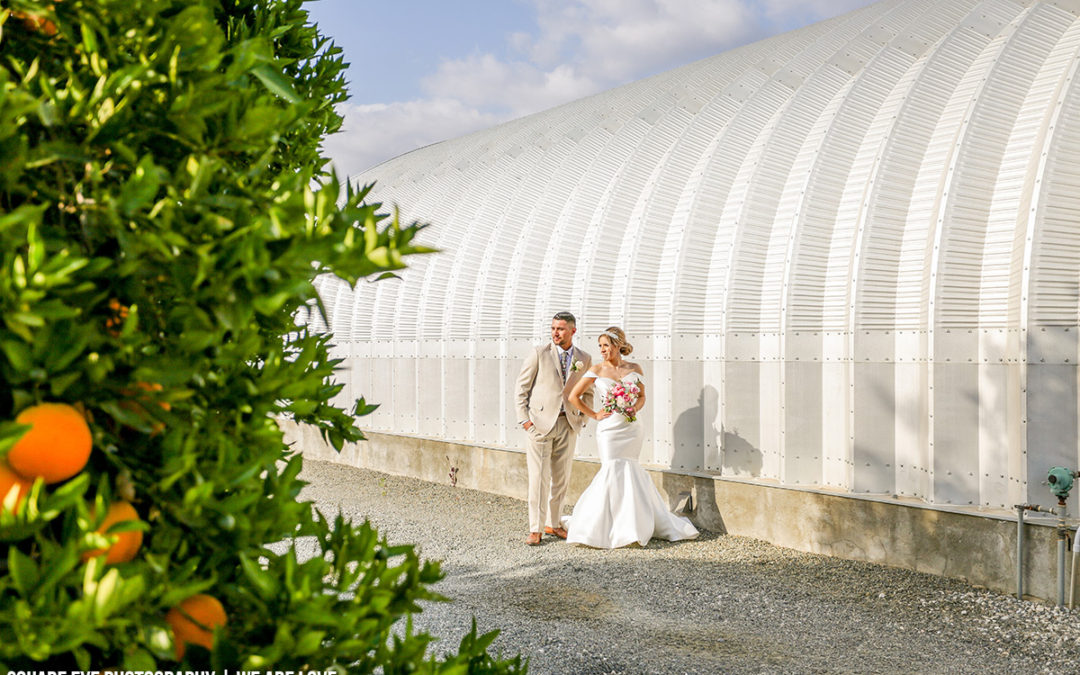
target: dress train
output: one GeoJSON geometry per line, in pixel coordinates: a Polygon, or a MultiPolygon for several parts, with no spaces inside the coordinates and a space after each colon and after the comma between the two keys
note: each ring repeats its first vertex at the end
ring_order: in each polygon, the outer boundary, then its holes
{"type": "MultiPolygon", "coordinates": [[[[597,441],[601,459],[601,468],[575,504],[572,515],[562,518],[568,533],[567,541],[597,548],[616,548],[635,543],[645,546],[652,537],[675,541],[696,537],[699,533],[689,520],[670,511],[648,474],[638,463],[643,434],[640,422],[629,422],[617,412],[600,422],[597,431],[597,441]]],[[[603,400],[605,394],[617,381],[589,373],[585,377],[596,377],[597,400],[603,400]]],[[[641,378],[635,372],[628,377],[641,378]]]]}

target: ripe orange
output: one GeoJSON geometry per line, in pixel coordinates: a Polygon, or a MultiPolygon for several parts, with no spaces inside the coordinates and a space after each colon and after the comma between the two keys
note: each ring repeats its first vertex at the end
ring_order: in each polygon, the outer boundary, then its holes
{"type": "Polygon", "coordinates": [[[58,403],[42,403],[25,409],[17,415],[15,422],[33,427],[16,442],[7,455],[7,460],[11,468],[23,477],[29,479],[41,477],[49,484],[65,480],[79,473],[86,466],[92,447],[92,436],[84,416],[70,405],[58,403]]]}
{"type": "Polygon", "coordinates": [[[0,460],[0,510],[3,510],[3,503],[11,490],[17,486],[18,490],[18,495],[16,498],[15,508],[19,508],[18,507],[28,494],[32,485],[32,481],[27,480],[12,470],[5,461],[0,460]]]}
{"type": "MultiPolygon", "coordinates": [[[[131,561],[140,549],[143,538],[143,531],[133,530],[116,533],[109,536],[116,536],[117,540],[109,549],[98,549],[84,553],[82,557],[83,562],[101,554],[106,554],[105,564],[113,564],[131,561]]],[[[113,524],[131,520],[140,520],[138,513],[132,505],[124,500],[111,503],[101,526],[96,531],[104,534],[113,524]]]]}
{"type": "Polygon", "coordinates": [[[188,643],[199,645],[209,650],[213,647],[213,628],[225,625],[227,620],[224,608],[215,597],[205,594],[197,594],[184,600],[166,614],[165,620],[172,627],[177,661],[182,659],[188,643]]]}

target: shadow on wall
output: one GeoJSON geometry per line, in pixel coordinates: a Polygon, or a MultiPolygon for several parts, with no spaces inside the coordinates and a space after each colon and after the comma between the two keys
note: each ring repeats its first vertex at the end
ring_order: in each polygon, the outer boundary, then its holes
{"type": "Polygon", "coordinates": [[[720,447],[722,474],[743,477],[759,477],[763,466],[762,451],[747,439],[740,435],[737,428],[717,430],[714,421],[718,418],[719,393],[713,386],[705,385],[699,394],[698,405],[682,412],[675,421],[673,429],[673,450],[671,461],[671,469],[704,470],[707,465],[706,450],[720,447]]]}
{"type": "Polygon", "coordinates": [[[711,386],[705,386],[699,395],[697,406],[686,410],[679,415],[673,426],[673,453],[671,459],[671,468],[676,469],[703,470],[706,465],[705,452],[706,447],[716,447],[720,434],[712,422],[717,418],[719,395],[717,390],[711,386]]]}
{"type": "Polygon", "coordinates": [[[730,431],[722,427],[721,430],[723,438],[722,453],[722,474],[731,476],[748,477],[760,477],[763,465],[763,455],[760,449],[739,434],[738,428],[734,428],[730,431]]]}
{"type": "MultiPolygon", "coordinates": [[[[703,471],[709,465],[722,467],[722,474],[749,477],[760,476],[763,464],[762,451],[747,439],[739,435],[737,429],[728,431],[715,425],[719,410],[719,393],[714,387],[705,385],[699,394],[698,405],[679,414],[673,426],[673,450],[670,467],[675,470],[703,471]],[[723,458],[720,462],[716,460],[717,453],[723,458]]],[[[728,532],[723,517],[724,505],[717,502],[715,481],[664,471],[661,481],[668,498],[670,508],[679,509],[686,497],[693,495],[693,508],[687,514],[697,526],[722,534],[728,532]]]]}

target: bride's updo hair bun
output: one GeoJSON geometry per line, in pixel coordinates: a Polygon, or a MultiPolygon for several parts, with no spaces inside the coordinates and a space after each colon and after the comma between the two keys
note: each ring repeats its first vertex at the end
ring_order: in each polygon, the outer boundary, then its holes
{"type": "Polygon", "coordinates": [[[620,354],[626,356],[631,354],[633,350],[632,345],[627,342],[624,331],[618,327],[612,326],[603,331],[601,335],[607,337],[611,342],[615,346],[619,349],[620,354]]]}

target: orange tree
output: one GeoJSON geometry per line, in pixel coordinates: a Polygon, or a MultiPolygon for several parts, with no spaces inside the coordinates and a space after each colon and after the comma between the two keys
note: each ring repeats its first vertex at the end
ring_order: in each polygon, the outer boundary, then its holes
{"type": "Polygon", "coordinates": [[[0,498],[0,669],[170,670],[178,657],[199,666],[399,672],[517,672],[521,659],[501,660],[486,653],[493,635],[467,634],[456,651],[433,656],[430,636],[413,631],[410,618],[423,601],[439,599],[429,586],[442,576],[437,563],[420,561],[411,546],[390,546],[370,526],[327,517],[299,500],[301,459],[284,445],[276,420],[288,417],[317,427],[335,447],[362,438],[354,420],[372,409],[361,399],[351,411],[337,408],[327,336],[310,332],[294,318],[319,304],[313,277],[332,272],[351,283],[403,267],[402,257],[426,251],[412,242],[421,225],[401,225],[327,171],[320,140],[341,125],[333,106],[345,99],[341,53],[311,25],[298,0],[0,0],[0,466],[13,489],[0,498]],[[29,409],[82,414],[93,437],[89,461],[40,415],[17,416],[29,409]],[[41,432],[56,436],[27,452],[75,468],[76,475],[47,483],[38,462],[5,462],[21,437],[41,432]],[[183,613],[194,596],[209,596],[223,608],[208,625],[183,613]],[[195,623],[184,649],[166,616],[172,611],[195,623]],[[127,516],[105,520],[120,501],[127,516]],[[113,545],[125,547],[122,555],[104,556],[113,545]]]}

